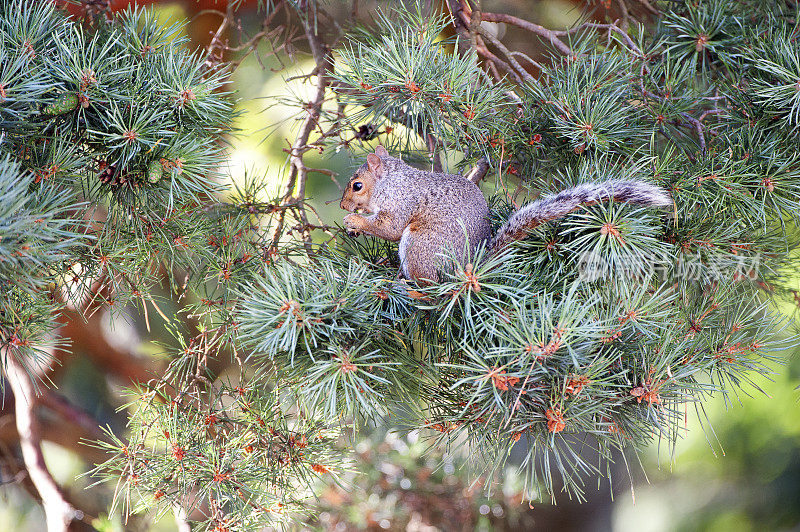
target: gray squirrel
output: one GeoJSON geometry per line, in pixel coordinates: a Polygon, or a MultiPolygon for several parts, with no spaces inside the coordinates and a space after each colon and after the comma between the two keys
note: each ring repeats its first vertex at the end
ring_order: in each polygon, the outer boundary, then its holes
{"type": "Polygon", "coordinates": [[[560,218],[580,207],[606,201],[613,201],[660,207],[671,205],[673,200],[665,189],[642,181],[628,180],[612,180],[596,183],[584,183],[529,203],[512,213],[508,220],[492,238],[488,205],[480,189],[471,181],[462,176],[419,170],[388,154],[384,147],[378,146],[351,178],[341,197],[340,207],[352,213],[344,217],[345,227],[351,235],[363,233],[394,242],[399,242],[399,256],[403,276],[424,284],[437,282],[444,252],[451,249],[457,260],[464,262],[468,244],[471,251],[484,243],[491,254],[499,252],[512,242],[524,238],[529,230],[544,222],[560,218]]]}

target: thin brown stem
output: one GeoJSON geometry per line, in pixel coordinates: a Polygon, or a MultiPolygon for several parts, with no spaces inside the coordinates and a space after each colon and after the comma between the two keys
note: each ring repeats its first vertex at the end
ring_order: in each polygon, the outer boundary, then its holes
{"type": "Polygon", "coordinates": [[[222,59],[222,51],[225,47],[223,41],[223,37],[225,34],[233,19],[233,12],[232,7],[229,2],[227,10],[224,14],[223,18],[206,50],[206,67],[211,68],[222,59]]]}
{"type": "Polygon", "coordinates": [[[477,51],[483,57],[488,60],[488,65],[495,78],[499,81],[501,78],[497,72],[496,65],[498,65],[513,77],[516,82],[521,82],[521,79],[513,67],[495,55],[484,46],[478,46],[477,51]]]}
{"type": "Polygon", "coordinates": [[[629,35],[614,23],[606,24],[587,22],[566,30],[553,31],[554,35],[561,36],[572,35],[586,28],[593,29],[598,29],[617,32],[618,33],[630,50],[640,56],[644,55],[642,51],[629,35]]]}
{"type": "Polygon", "coordinates": [[[483,20],[490,22],[500,23],[500,22],[516,26],[531,32],[545,39],[549,42],[560,52],[566,55],[573,55],[572,49],[559,39],[558,32],[514,16],[502,13],[488,13],[483,13],[483,20]]]}
{"type": "Polygon", "coordinates": [[[700,143],[701,151],[704,154],[706,150],[706,144],[704,132],[704,128],[701,122],[688,114],[682,112],[681,116],[691,124],[695,129],[698,135],[700,143]]]}
{"type": "Polygon", "coordinates": [[[655,15],[659,15],[660,13],[658,9],[652,6],[652,4],[647,0],[634,0],[643,6],[650,14],[655,15]]]}
{"type": "Polygon", "coordinates": [[[6,376],[15,398],[15,416],[22,454],[26,469],[42,500],[48,532],[67,531],[71,523],[76,517],[76,510],[66,500],[61,488],[58,486],[47,468],[41,448],[41,431],[34,411],[37,401],[34,384],[30,375],[13,353],[6,353],[6,376]]]}
{"type": "Polygon", "coordinates": [[[504,54],[508,62],[514,69],[518,76],[519,76],[526,80],[534,80],[533,76],[518,63],[508,48],[498,39],[487,30],[485,28],[479,26],[478,31],[480,35],[491,43],[504,54]]]}
{"type": "Polygon", "coordinates": [[[458,48],[461,53],[465,53],[470,49],[469,44],[468,31],[469,29],[467,25],[466,18],[463,13],[463,8],[459,0],[446,0],[446,4],[449,11],[454,20],[454,25],[457,31],[457,40],[458,48]]]}
{"type": "Polygon", "coordinates": [[[621,18],[621,23],[620,28],[627,33],[627,28],[628,30],[630,16],[626,5],[624,0],[617,0],[617,5],[619,6],[621,18]]]}
{"type": "Polygon", "coordinates": [[[483,177],[487,174],[489,167],[489,162],[485,159],[480,159],[475,165],[464,177],[477,185],[483,177]]]}
{"type": "MultiPolygon", "coordinates": [[[[299,205],[297,210],[303,232],[302,237],[307,251],[311,251],[310,247],[311,241],[308,229],[310,226],[303,205],[298,203],[305,198],[306,183],[309,171],[303,160],[303,155],[308,149],[310,135],[318,125],[325,97],[325,93],[330,82],[328,74],[331,67],[330,50],[323,42],[318,32],[319,26],[314,24],[310,12],[302,21],[303,29],[316,65],[315,70],[316,78],[314,94],[309,101],[305,104],[306,116],[291,147],[289,156],[290,170],[289,177],[282,196],[282,203],[294,203],[299,205]]],[[[276,246],[283,231],[285,220],[285,211],[280,213],[272,236],[273,246],[276,246]]]]}
{"type": "Polygon", "coordinates": [[[526,60],[533,66],[541,71],[545,71],[545,66],[538,62],[533,59],[528,55],[522,52],[518,51],[511,51],[511,55],[515,57],[518,56],[526,60]]]}
{"type": "Polygon", "coordinates": [[[477,37],[481,23],[481,7],[480,0],[476,0],[474,9],[472,8],[469,18],[469,24],[470,44],[473,49],[476,49],[477,45],[477,37]]]}
{"type": "Polygon", "coordinates": [[[426,142],[432,164],[432,171],[440,174],[443,170],[443,166],[439,149],[439,142],[433,134],[429,133],[426,136],[426,142]]]}

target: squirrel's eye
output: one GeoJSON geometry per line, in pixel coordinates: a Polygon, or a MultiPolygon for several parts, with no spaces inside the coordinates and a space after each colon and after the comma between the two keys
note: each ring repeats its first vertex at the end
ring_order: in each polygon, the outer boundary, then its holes
{"type": "Polygon", "coordinates": [[[362,182],[354,182],[352,186],[353,190],[357,192],[358,191],[360,191],[363,187],[363,186],[362,182]]]}

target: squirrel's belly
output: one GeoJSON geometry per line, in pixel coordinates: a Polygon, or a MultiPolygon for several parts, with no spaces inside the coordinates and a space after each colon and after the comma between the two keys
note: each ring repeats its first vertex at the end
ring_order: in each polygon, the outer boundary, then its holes
{"type": "Polygon", "coordinates": [[[403,231],[399,243],[399,247],[398,252],[401,264],[401,269],[402,273],[405,278],[410,278],[407,262],[405,259],[408,248],[410,244],[411,237],[411,233],[410,226],[406,226],[403,231]]]}

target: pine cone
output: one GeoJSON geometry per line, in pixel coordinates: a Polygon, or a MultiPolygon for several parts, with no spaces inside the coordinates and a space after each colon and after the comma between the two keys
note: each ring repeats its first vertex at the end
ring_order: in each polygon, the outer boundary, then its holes
{"type": "Polygon", "coordinates": [[[102,13],[110,11],[110,0],[81,0],[82,8],[85,14],[90,15],[98,15],[102,13]]]}
{"type": "Polygon", "coordinates": [[[127,170],[118,170],[117,166],[109,164],[103,161],[101,162],[97,178],[104,184],[115,186],[120,186],[132,181],[132,176],[127,170]]]}

